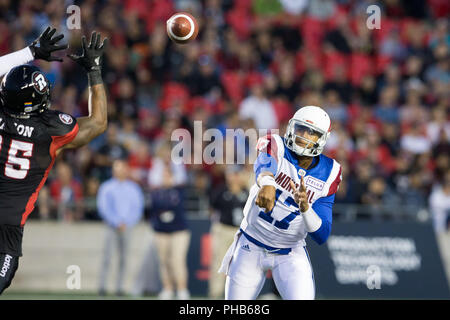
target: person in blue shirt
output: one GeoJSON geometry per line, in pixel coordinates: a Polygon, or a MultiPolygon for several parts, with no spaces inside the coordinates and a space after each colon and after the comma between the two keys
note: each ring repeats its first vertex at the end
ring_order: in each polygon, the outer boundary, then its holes
{"type": "Polygon", "coordinates": [[[97,197],[97,204],[99,214],[106,224],[108,228],[106,234],[103,259],[100,275],[99,293],[103,296],[106,292],[106,282],[112,256],[113,245],[117,245],[119,256],[119,266],[117,282],[117,295],[124,295],[123,286],[125,273],[127,249],[130,237],[131,230],[141,219],[143,215],[145,203],[143,193],[139,185],[128,178],[129,168],[127,162],[121,159],[118,159],[113,162],[113,177],[101,184],[97,197]]]}

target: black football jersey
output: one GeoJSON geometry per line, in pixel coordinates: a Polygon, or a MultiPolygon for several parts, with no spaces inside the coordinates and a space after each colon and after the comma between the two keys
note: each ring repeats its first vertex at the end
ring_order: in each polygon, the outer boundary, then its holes
{"type": "Polygon", "coordinates": [[[40,190],[43,186],[54,163],[58,149],[72,141],[78,133],[78,125],[76,119],[70,115],[54,110],[46,110],[42,114],[25,119],[14,118],[7,115],[0,109],[0,253],[6,253],[17,256],[21,254],[21,243],[23,228],[28,216],[33,210],[40,190]]]}

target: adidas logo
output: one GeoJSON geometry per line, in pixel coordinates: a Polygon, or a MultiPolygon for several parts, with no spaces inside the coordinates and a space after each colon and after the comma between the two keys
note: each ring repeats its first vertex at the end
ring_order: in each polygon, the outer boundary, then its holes
{"type": "Polygon", "coordinates": [[[241,246],[241,248],[247,251],[250,251],[250,248],[248,244],[245,244],[241,246]]]}

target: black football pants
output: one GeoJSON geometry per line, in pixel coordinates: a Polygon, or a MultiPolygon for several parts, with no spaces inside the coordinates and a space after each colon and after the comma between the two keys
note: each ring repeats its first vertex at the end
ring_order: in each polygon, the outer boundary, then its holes
{"type": "Polygon", "coordinates": [[[19,257],[12,256],[8,254],[6,254],[0,253],[0,296],[4,290],[9,287],[11,283],[19,264],[19,257]]]}

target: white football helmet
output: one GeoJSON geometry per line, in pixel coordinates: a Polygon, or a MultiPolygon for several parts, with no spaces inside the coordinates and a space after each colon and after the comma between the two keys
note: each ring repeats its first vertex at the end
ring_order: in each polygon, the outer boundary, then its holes
{"type": "Polygon", "coordinates": [[[331,126],[331,121],[329,116],[322,108],[315,106],[306,106],[301,108],[297,111],[289,122],[285,135],[285,143],[287,147],[299,156],[306,156],[313,157],[321,154],[328,138],[329,138],[331,126]],[[307,130],[312,135],[316,135],[320,138],[315,142],[304,137],[303,134],[307,130]],[[298,141],[303,141],[307,144],[303,146],[298,145],[298,141]]]}

